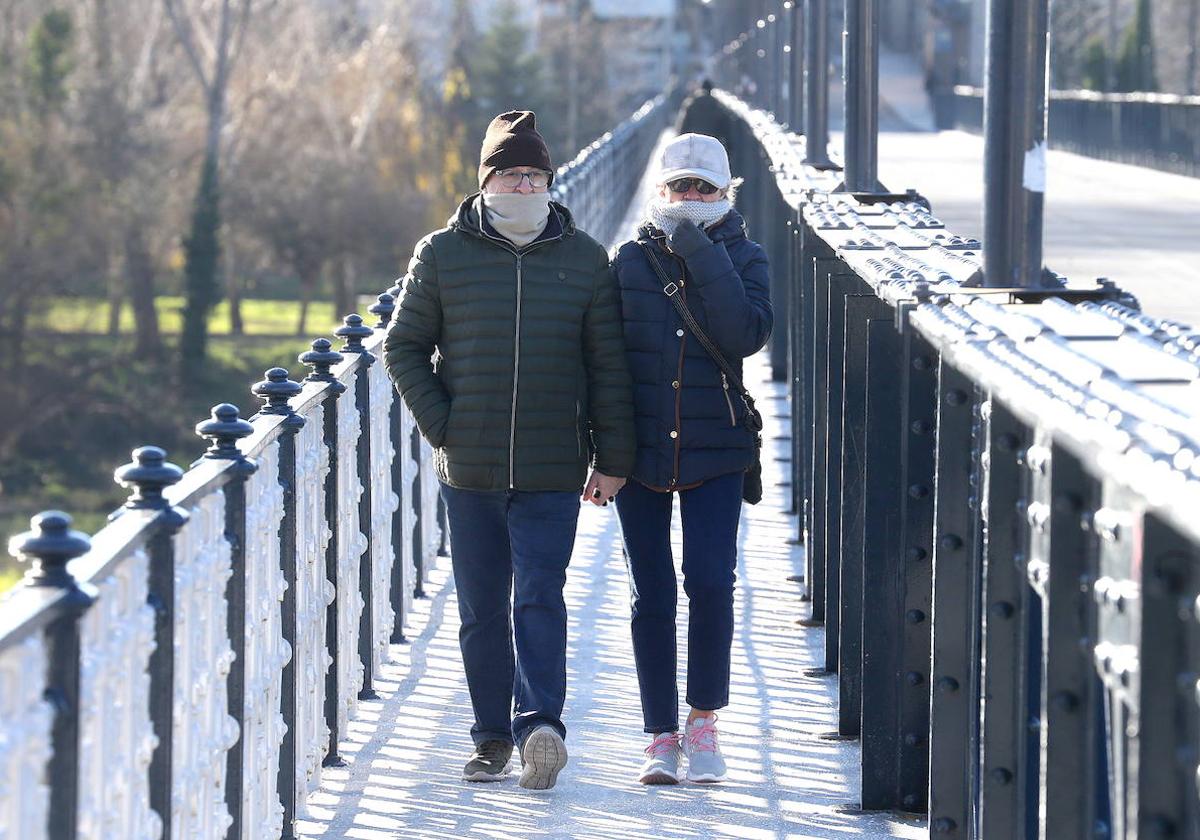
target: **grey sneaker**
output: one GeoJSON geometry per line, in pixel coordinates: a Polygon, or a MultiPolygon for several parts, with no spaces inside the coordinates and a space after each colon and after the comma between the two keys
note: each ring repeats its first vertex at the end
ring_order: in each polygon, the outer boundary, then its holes
{"type": "Polygon", "coordinates": [[[476,747],[463,771],[463,780],[471,782],[491,782],[500,781],[512,771],[511,757],[513,750],[513,744],[502,740],[488,740],[476,747]]]}
{"type": "Polygon", "coordinates": [[[694,782],[708,783],[724,781],[726,777],[726,764],[719,747],[715,725],[717,719],[715,715],[699,718],[687,724],[682,744],[683,751],[688,757],[687,780],[694,782]]]}
{"type": "Polygon", "coordinates": [[[521,750],[523,769],[518,783],[523,788],[541,790],[552,788],[555,784],[559,773],[567,763],[567,751],[563,739],[555,729],[548,725],[537,726],[526,739],[521,750]]]}
{"type": "Polygon", "coordinates": [[[645,751],[647,758],[642,766],[638,780],[643,784],[649,785],[668,784],[677,784],[680,780],[680,760],[682,755],[681,738],[679,734],[674,732],[665,732],[657,735],[645,751]]]}

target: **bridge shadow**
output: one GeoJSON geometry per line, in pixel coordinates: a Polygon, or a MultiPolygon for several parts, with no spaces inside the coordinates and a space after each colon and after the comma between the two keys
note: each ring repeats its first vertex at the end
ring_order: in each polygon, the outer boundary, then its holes
{"type": "MultiPolygon", "coordinates": [[[[785,386],[766,382],[766,365],[759,357],[748,376],[768,414],[764,462],[765,501],[744,511],[736,611],[739,623],[733,650],[731,706],[719,714],[723,746],[729,763],[730,781],[720,785],[641,786],[635,778],[645,745],[628,626],[629,597],[617,523],[613,508],[584,508],[566,592],[570,616],[568,652],[570,670],[566,720],[571,761],[553,791],[529,792],[518,788],[515,775],[498,784],[465,784],[459,776],[470,748],[471,713],[457,645],[457,605],[447,558],[441,558],[431,575],[430,598],[417,601],[407,630],[410,643],[394,647],[395,661],[384,669],[377,684],[382,700],[365,703],[342,751],[349,765],[327,769],[320,791],[312,797],[299,836],[367,840],[394,838],[661,838],[719,837],[766,838],[918,837],[921,827],[881,815],[855,815],[839,809],[857,799],[857,744],[824,741],[817,737],[835,726],[835,681],[806,678],[802,673],[823,659],[823,631],[801,629],[794,621],[805,613],[799,585],[787,578],[802,569],[802,549],[790,543],[795,522],[784,512],[787,496],[786,401],[776,398],[785,386]]],[[[686,676],[686,620],[678,625],[681,685],[686,676]]],[[[678,558],[682,538],[677,523],[673,537],[678,558]]],[[[681,590],[680,617],[687,615],[681,590]]]]}

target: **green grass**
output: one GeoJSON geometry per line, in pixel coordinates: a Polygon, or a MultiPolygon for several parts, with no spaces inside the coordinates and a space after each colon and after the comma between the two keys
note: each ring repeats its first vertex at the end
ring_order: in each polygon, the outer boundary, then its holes
{"type": "Polygon", "coordinates": [[[23,573],[19,568],[12,567],[0,568],[0,594],[4,593],[15,586],[21,578],[23,573]]]}
{"type": "MultiPolygon", "coordinates": [[[[45,308],[36,320],[37,327],[48,331],[73,334],[104,334],[107,330],[110,306],[107,300],[92,298],[58,296],[49,298],[45,308]]],[[[244,299],[241,306],[245,335],[270,336],[296,335],[301,304],[296,301],[244,299]]],[[[184,300],[181,296],[157,296],[155,302],[161,331],[165,334],[177,334],[181,331],[184,300]]],[[[323,301],[313,301],[309,307],[305,333],[324,334],[341,320],[334,317],[333,304],[323,301]]],[[[229,302],[223,300],[214,310],[209,320],[210,335],[230,335],[229,302]]],[[[118,323],[121,334],[132,334],[135,328],[131,306],[121,305],[118,323]]]]}

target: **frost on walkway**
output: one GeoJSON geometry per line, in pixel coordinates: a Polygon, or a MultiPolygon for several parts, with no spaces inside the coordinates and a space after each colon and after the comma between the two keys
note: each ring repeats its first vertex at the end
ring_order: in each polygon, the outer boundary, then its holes
{"type": "MultiPolygon", "coordinates": [[[[801,550],[788,542],[794,528],[784,509],[787,443],[776,439],[786,428],[784,386],[767,382],[762,356],[750,361],[746,375],[767,420],[764,466],[765,500],[743,510],[730,707],[720,713],[720,731],[731,774],[726,784],[644,787],[634,780],[648,737],[643,735],[628,623],[628,592],[614,508],[583,507],[566,593],[569,612],[569,690],[565,714],[570,761],[553,790],[535,793],[518,788],[515,774],[500,784],[472,784],[459,780],[470,749],[470,706],[457,645],[458,616],[448,558],[440,558],[426,599],[418,601],[408,630],[409,643],[393,647],[395,661],[381,672],[376,685],[382,700],[364,703],[342,751],[350,766],[326,769],[322,789],[313,796],[301,836],[369,840],[392,838],[683,838],[698,837],[781,838],[919,837],[921,827],[880,814],[860,815],[839,812],[839,807],[857,801],[857,744],[820,740],[819,735],[835,728],[835,683],[802,675],[822,660],[823,631],[800,628],[794,621],[806,613],[798,585],[787,578],[803,568],[801,550]]],[[[686,660],[686,601],[681,600],[678,626],[681,673],[686,660]]],[[[675,530],[677,568],[680,534],[675,530]]]]}

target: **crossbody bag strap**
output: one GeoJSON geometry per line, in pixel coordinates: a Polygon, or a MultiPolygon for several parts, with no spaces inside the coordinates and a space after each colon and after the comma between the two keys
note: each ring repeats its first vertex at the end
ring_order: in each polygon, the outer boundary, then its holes
{"type": "Polygon", "coordinates": [[[669,277],[649,245],[642,241],[638,242],[663,286],[665,292],[683,321],[739,393],[750,414],[754,416],[756,422],[761,425],[761,419],[755,407],[753,398],[730,363],[696,321],[686,304],[678,295],[680,285],[669,277]]]}

